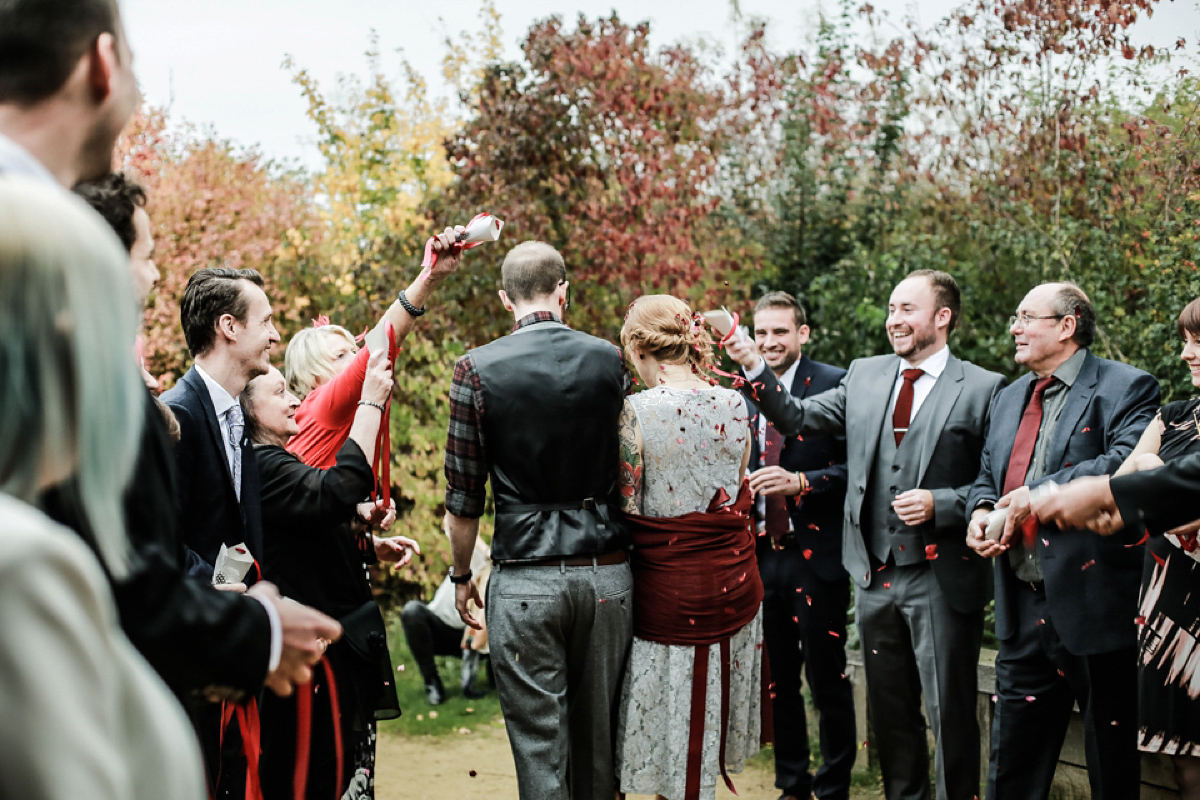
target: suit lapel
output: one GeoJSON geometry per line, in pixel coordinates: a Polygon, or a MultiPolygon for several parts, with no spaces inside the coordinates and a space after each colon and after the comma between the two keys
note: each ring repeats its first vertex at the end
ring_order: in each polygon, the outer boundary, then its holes
{"type": "Polygon", "coordinates": [[[1007,468],[1016,436],[1025,408],[1027,396],[1030,392],[1029,385],[1033,379],[1032,373],[1027,373],[1012,384],[997,404],[991,422],[995,436],[988,437],[997,445],[992,462],[1001,466],[995,477],[997,490],[1005,484],[1007,468]]]}
{"type": "Polygon", "coordinates": [[[919,436],[918,445],[918,471],[917,486],[921,484],[940,435],[962,390],[964,377],[964,372],[961,362],[951,354],[943,371],[936,381],[930,393],[922,403],[915,418],[913,426],[919,436]]]}
{"type": "Polygon", "coordinates": [[[1058,471],[1061,467],[1061,461],[1065,457],[1067,441],[1077,426],[1094,393],[1098,380],[1098,364],[1096,358],[1088,351],[1079,373],[1069,391],[1067,400],[1057,421],[1048,454],[1047,473],[1058,471]],[[1049,459],[1058,459],[1058,463],[1051,463],[1049,459]]]}
{"type": "Polygon", "coordinates": [[[879,371],[871,381],[879,388],[872,402],[866,403],[863,418],[854,422],[863,426],[861,462],[865,467],[865,474],[869,474],[877,454],[884,418],[889,409],[898,369],[899,357],[894,356],[883,360],[879,371]]]}
{"type": "MultiPolygon", "coordinates": [[[[226,453],[224,439],[210,394],[203,378],[193,368],[187,372],[182,380],[197,397],[204,414],[207,428],[210,434],[213,446],[220,462],[224,466],[225,482],[226,486],[233,490],[233,477],[226,453]]],[[[234,497],[238,497],[235,490],[234,497]]]]}
{"type": "Polygon", "coordinates": [[[798,363],[791,389],[791,394],[799,399],[804,399],[808,393],[809,388],[814,371],[812,360],[807,357],[802,355],[798,363]]]}

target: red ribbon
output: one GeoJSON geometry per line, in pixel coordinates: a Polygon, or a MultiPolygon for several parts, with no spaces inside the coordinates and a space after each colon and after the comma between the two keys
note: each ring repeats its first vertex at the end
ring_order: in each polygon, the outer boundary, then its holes
{"type": "Polygon", "coordinates": [[[245,800],[264,800],[259,775],[259,763],[261,755],[261,731],[257,700],[253,699],[244,704],[240,704],[229,701],[222,702],[220,733],[218,748],[222,749],[226,729],[235,718],[241,737],[241,750],[247,761],[247,772],[245,788],[245,800]]]}
{"type": "MultiPolygon", "coordinates": [[[[377,479],[377,484],[372,490],[371,499],[377,503],[382,495],[383,507],[387,508],[390,501],[390,396],[381,414],[380,426],[377,435],[373,471],[377,479]]],[[[396,351],[396,333],[391,323],[387,323],[385,329],[388,341],[389,370],[393,369],[394,362],[393,355],[396,351]]]]}
{"type": "MultiPolygon", "coordinates": [[[[297,687],[297,734],[293,780],[293,800],[304,800],[307,795],[307,787],[312,738],[312,711],[313,681],[297,687]]],[[[342,797],[344,777],[344,746],[342,738],[339,701],[334,672],[327,658],[320,661],[324,669],[332,722],[336,763],[336,776],[334,800],[342,797]]]]}

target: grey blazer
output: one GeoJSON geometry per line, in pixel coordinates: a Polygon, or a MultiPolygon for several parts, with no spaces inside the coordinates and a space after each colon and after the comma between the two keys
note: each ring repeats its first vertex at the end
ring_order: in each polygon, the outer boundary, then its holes
{"type": "MultiPolygon", "coordinates": [[[[914,488],[930,489],[934,502],[934,519],[918,528],[931,555],[931,566],[951,607],[961,612],[979,611],[990,599],[990,572],[987,562],[966,545],[966,496],[979,471],[980,458],[988,428],[990,403],[1005,383],[1004,377],[952,356],[913,421],[908,436],[920,436],[920,447],[916,450],[918,483],[914,488]]],[[[802,401],[782,392],[772,372],[766,369],[758,379],[757,400],[766,415],[784,435],[846,432],[848,482],[843,529],[843,561],[852,578],[862,587],[869,587],[874,575],[862,527],[863,505],[878,449],[879,437],[889,405],[901,359],[893,354],[855,360],[838,387],[802,401]]]]}

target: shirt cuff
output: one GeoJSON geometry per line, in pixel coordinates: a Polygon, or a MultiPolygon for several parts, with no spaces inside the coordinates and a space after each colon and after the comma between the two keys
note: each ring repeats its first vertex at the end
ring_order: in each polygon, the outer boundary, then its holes
{"type": "Polygon", "coordinates": [[[282,624],[279,614],[272,601],[267,598],[251,595],[262,604],[267,613],[271,631],[271,643],[267,674],[274,672],[278,668],[282,653],[282,624]]]}
{"type": "Polygon", "coordinates": [[[759,377],[766,369],[765,359],[760,357],[757,366],[752,369],[742,368],[742,371],[746,379],[752,381],[759,377]]]}
{"type": "Polygon", "coordinates": [[[445,496],[445,509],[456,516],[466,518],[478,518],[482,516],[486,506],[486,493],[481,496],[447,485],[445,496]]]}

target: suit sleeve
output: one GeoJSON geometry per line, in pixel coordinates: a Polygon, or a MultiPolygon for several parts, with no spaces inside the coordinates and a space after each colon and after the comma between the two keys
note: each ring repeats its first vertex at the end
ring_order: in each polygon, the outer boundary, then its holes
{"type": "MultiPolygon", "coordinates": [[[[939,529],[954,529],[959,532],[965,531],[970,510],[973,506],[968,507],[968,500],[972,495],[979,476],[963,475],[969,481],[956,487],[950,487],[931,490],[934,504],[934,526],[939,529]]],[[[998,394],[1005,387],[1005,380],[1001,375],[991,376],[990,396],[983,416],[979,421],[979,442],[983,443],[981,450],[981,464],[986,457],[987,450],[986,445],[990,428],[991,413],[998,394]]]]}
{"type": "Polygon", "coordinates": [[[1112,478],[1111,489],[1119,511],[1126,524],[1142,523],[1153,534],[1159,534],[1196,519],[1200,496],[1200,454],[1190,454],[1156,469],[1136,472],[1112,478]]]}
{"type": "MultiPolygon", "coordinates": [[[[811,398],[800,400],[784,390],[770,369],[765,369],[753,385],[742,386],[742,391],[757,402],[762,412],[783,436],[796,436],[816,433],[839,434],[844,433],[846,389],[849,373],[838,386],[811,398]]],[[[852,363],[851,373],[855,370],[852,363]]]]}
{"type": "Polygon", "coordinates": [[[988,424],[985,434],[984,445],[981,456],[979,472],[967,494],[963,516],[969,518],[973,511],[981,506],[993,507],[999,498],[999,475],[994,469],[992,451],[994,443],[990,434],[990,421],[994,418],[1000,394],[998,390],[993,396],[988,409],[988,424]]]}
{"type": "Polygon", "coordinates": [[[1106,422],[1104,452],[1096,458],[1085,460],[1046,476],[1030,485],[1035,486],[1050,480],[1061,485],[1075,478],[1083,476],[1112,474],[1118,469],[1136,446],[1142,434],[1159,409],[1160,389],[1157,380],[1146,373],[1139,373],[1122,393],[1113,413],[1106,422]]]}
{"type": "MultiPolygon", "coordinates": [[[[175,510],[177,518],[181,518],[185,510],[191,507],[191,494],[195,485],[195,478],[192,469],[197,459],[197,439],[200,434],[201,424],[197,422],[187,407],[180,403],[169,400],[163,400],[178,420],[180,431],[180,439],[172,448],[175,464],[175,510]]],[[[214,570],[214,566],[188,547],[185,564],[187,574],[202,579],[211,581],[214,570]]]]}

